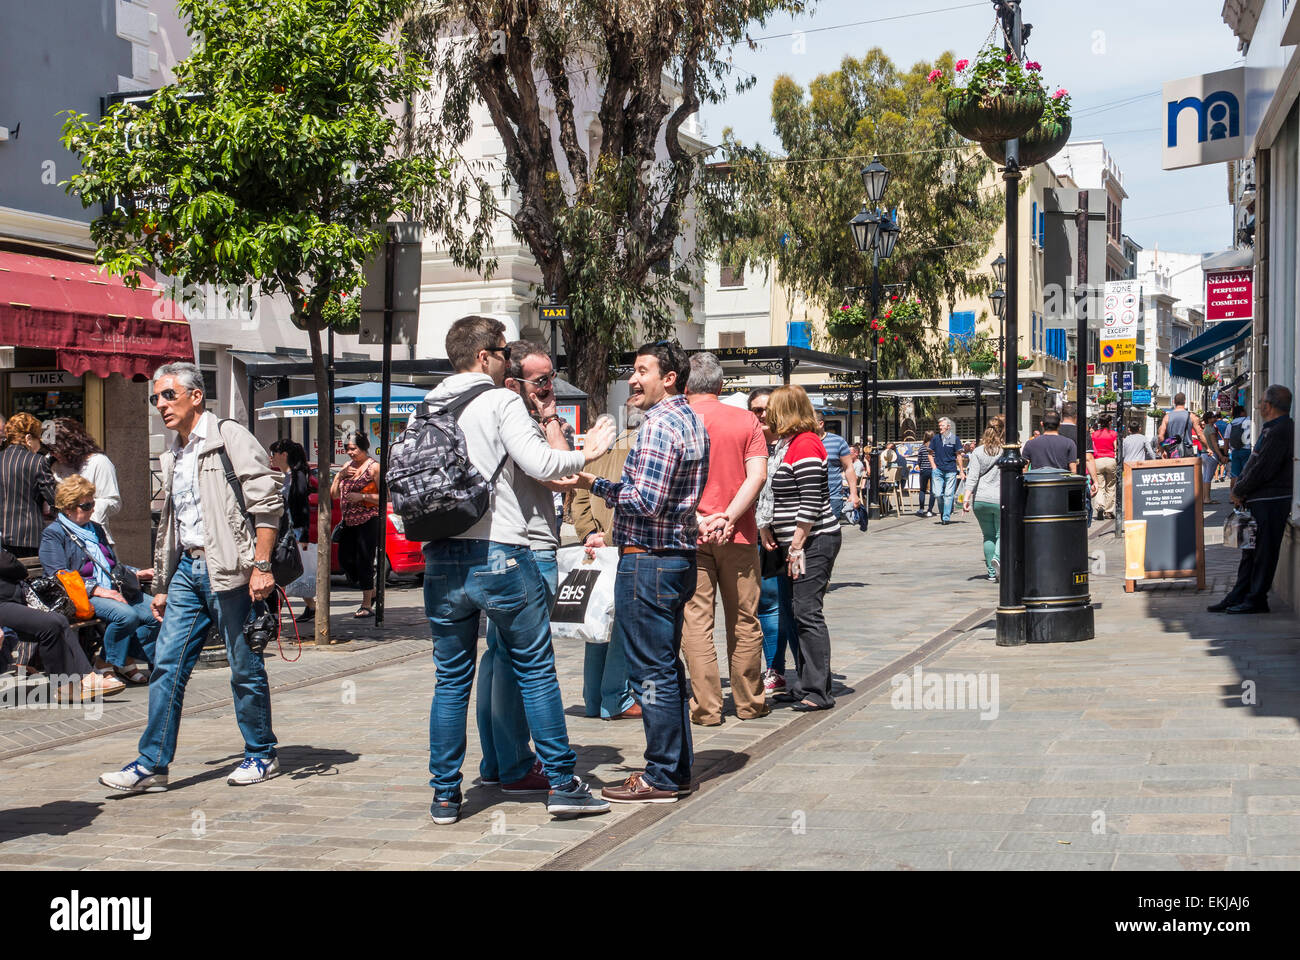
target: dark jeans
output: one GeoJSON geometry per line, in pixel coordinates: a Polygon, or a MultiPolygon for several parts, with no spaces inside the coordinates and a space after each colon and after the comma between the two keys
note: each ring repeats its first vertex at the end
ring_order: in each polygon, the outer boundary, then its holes
{"type": "Polygon", "coordinates": [[[798,680],[793,693],[796,700],[808,700],[822,707],[832,707],[836,703],[831,693],[830,640],[824,613],[824,600],[834,562],[841,546],[842,536],[838,531],[810,537],[805,543],[805,573],[793,582],[793,607],[799,645],[798,680]]]}
{"type": "Polygon", "coordinates": [[[1273,500],[1248,501],[1247,506],[1256,520],[1257,528],[1255,549],[1242,551],[1236,583],[1226,598],[1225,602],[1255,606],[1265,606],[1275,572],[1291,506],[1290,498],[1273,500]]]}
{"type": "Polygon", "coordinates": [[[935,504],[935,496],[932,484],[932,470],[921,470],[919,474],[918,507],[918,512],[932,512],[935,504]],[[926,497],[928,491],[929,497],[929,503],[926,507],[926,497]]]}
{"type": "Polygon", "coordinates": [[[693,758],[688,703],[685,693],[685,670],[680,655],[684,610],[696,587],[696,559],[693,552],[625,554],[620,557],[615,596],[615,618],[625,629],[628,673],[643,714],[643,724],[646,741],[644,780],[663,790],[690,789],[693,758]]]}
{"type": "Polygon", "coordinates": [[[383,517],[377,516],[370,520],[354,526],[343,525],[339,533],[339,558],[349,577],[358,583],[362,590],[374,589],[376,549],[382,530],[383,517]]]}
{"type": "MultiPolygon", "coordinates": [[[[63,615],[40,611],[17,602],[0,601],[0,625],[12,629],[22,641],[35,642],[40,652],[42,665],[45,674],[65,676],[73,672],[69,650],[78,643],[63,615]]],[[[75,670],[79,673],[88,671],[75,670]]]]}

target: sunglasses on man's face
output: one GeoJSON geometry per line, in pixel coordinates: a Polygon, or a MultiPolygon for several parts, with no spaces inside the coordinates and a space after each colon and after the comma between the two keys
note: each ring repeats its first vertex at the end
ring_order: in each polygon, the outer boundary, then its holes
{"type": "Polygon", "coordinates": [[[485,349],[490,352],[500,352],[503,360],[507,362],[511,359],[511,348],[508,346],[487,347],[485,349]]]}
{"type": "Polygon", "coordinates": [[[534,379],[522,378],[518,378],[521,382],[530,383],[540,390],[545,389],[551,385],[553,381],[553,375],[544,375],[534,379]]]}
{"type": "Polygon", "coordinates": [[[160,397],[169,402],[175,401],[181,393],[187,393],[192,391],[188,389],[179,392],[174,389],[168,388],[149,396],[149,401],[152,406],[157,407],[160,397]]]}

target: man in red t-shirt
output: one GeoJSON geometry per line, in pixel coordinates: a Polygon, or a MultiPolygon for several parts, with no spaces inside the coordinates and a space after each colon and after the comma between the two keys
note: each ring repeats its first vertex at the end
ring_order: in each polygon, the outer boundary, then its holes
{"type": "Polygon", "coordinates": [[[682,649],[691,681],[690,717],[693,723],[714,727],[723,723],[723,701],[714,635],[715,595],[721,596],[726,622],[730,681],[737,718],[744,720],[762,717],[769,712],[762,683],[763,635],[757,616],[761,590],[754,505],[767,476],[767,447],[759,420],[746,409],[723,404],[718,398],[723,382],[723,369],[711,353],[694,354],[686,391],[692,409],[703,424],[710,440],[707,481],[698,508],[700,519],[696,590],[684,611],[682,649]]]}

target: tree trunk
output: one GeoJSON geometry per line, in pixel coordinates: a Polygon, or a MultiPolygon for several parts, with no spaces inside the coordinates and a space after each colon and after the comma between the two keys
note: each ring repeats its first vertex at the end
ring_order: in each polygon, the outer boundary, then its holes
{"type": "Polygon", "coordinates": [[[316,590],[315,635],[317,646],[330,644],[330,592],[332,516],[330,491],[334,441],[330,431],[330,418],[326,415],[329,389],[328,375],[321,342],[322,318],[317,310],[307,321],[309,339],[318,403],[317,427],[318,501],[317,519],[318,551],[316,590]]]}
{"type": "Polygon", "coordinates": [[[595,336],[585,337],[579,332],[569,353],[570,365],[569,375],[572,383],[588,395],[589,416],[593,419],[606,411],[609,382],[609,361],[610,349],[595,336]]]}

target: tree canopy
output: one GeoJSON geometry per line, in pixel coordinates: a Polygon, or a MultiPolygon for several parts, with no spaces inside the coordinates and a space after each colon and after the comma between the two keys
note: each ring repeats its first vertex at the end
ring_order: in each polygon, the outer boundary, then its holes
{"type": "MultiPolygon", "coordinates": [[[[891,376],[901,367],[907,376],[932,376],[943,371],[948,342],[939,334],[942,318],[960,295],[988,290],[989,280],[980,263],[1003,218],[1002,184],[989,185],[992,163],[950,128],[942,116],[939,95],[926,79],[934,65],[920,62],[903,72],[879,49],[874,47],[860,58],[845,57],[838,70],[816,77],[806,90],[784,75],[776,80],[771,94],[773,126],[781,145],[781,154],[738,142],[728,129],[723,135],[723,162],[715,167],[703,207],[708,226],[721,245],[724,262],[774,263],[780,282],[828,311],[829,349],[869,358],[873,339],[880,352],[882,376],[891,376]],[[848,222],[868,200],[858,171],[876,155],[892,174],[882,204],[896,211],[901,231],[892,257],[880,262],[880,283],[894,286],[881,298],[881,328],[844,323],[839,309],[849,287],[870,288],[873,258],[857,253],[848,222]]],[[[951,68],[951,53],[938,60],[951,68]]]]}

